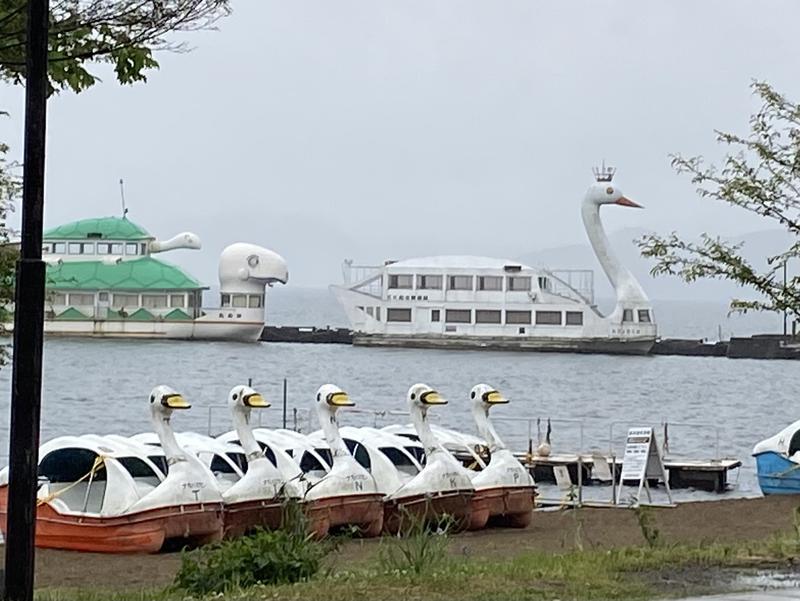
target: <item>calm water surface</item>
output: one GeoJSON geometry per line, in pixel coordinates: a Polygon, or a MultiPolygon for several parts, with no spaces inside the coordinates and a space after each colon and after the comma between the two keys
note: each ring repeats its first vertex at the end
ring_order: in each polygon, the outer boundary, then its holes
{"type": "MultiPolygon", "coordinates": [[[[583,426],[583,451],[609,449],[609,425],[615,421],[615,450],[620,453],[622,433],[628,425],[651,425],[660,429],[661,421],[707,424],[701,427],[669,427],[671,453],[709,459],[716,453],[715,440],[718,432],[721,455],[740,457],[746,464],[738,479],[736,494],[757,494],[751,450],[755,443],[797,419],[795,382],[800,378],[800,362],[671,357],[647,357],[361,348],[336,345],[260,344],[52,339],[46,341],[42,421],[42,440],[63,434],[102,433],[132,434],[148,429],[148,396],[152,387],[165,382],[183,393],[193,404],[192,410],[175,415],[175,429],[208,432],[210,407],[212,432],[230,429],[223,406],[229,388],[250,378],[274,405],[262,412],[264,425],[280,426],[283,378],[287,378],[290,424],[294,407],[300,411],[300,424],[306,432],[309,424],[304,416],[319,385],[332,381],[348,391],[360,409],[374,411],[404,410],[406,389],[419,380],[436,387],[451,403],[435,410],[437,422],[470,432],[474,430],[468,408],[468,392],[474,384],[484,381],[503,391],[512,402],[493,411],[500,433],[518,450],[526,449],[529,428],[537,439],[536,418],[552,419],[553,452],[575,452],[581,446],[580,421],[583,426]]],[[[407,420],[402,416],[351,412],[342,414],[342,424],[382,424],[407,420]]],[[[7,448],[8,394],[0,396],[3,454],[7,448]]],[[[8,389],[11,369],[0,370],[0,383],[8,389]]]]}

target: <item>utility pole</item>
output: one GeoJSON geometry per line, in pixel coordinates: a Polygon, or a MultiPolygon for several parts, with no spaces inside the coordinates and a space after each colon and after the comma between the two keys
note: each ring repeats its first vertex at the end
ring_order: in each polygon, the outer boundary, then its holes
{"type": "Polygon", "coordinates": [[[35,525],[41,392],[45,275],[45,265],[42,259],[46,114],[48,90],[48,0],[28,0],[26,35],[26,72],[21,249],[16,266],[9,461],[9,476],[4,599],[8,601],[33,601],[35,555],[35,525]]]}
{"type": "MultiPolygon", "coordinates": [[[[787,263],[788,262],[784,261],[783,266],[783,286],[785,292],[787,285],[787,263]]],[[[783,314],[783,337],[787,336],[787,311],[788,310],[784,309],[783,314]]]]}

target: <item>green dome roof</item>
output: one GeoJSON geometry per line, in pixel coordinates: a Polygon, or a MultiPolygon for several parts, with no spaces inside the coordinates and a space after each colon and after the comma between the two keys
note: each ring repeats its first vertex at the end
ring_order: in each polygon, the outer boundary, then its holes
{"type": "Polygon", "coordinates": [[[145,240],[154,238],[148,231],[124,217],[106,217],[85,219],[72,222],[46,230],[43,235],[45,240],[72,240],[95,239],[128,240],[145,240]]]}
{"type": "Polygon", "coordinates": [[[60,264],[47,265],[47,287],[51,289],[92,290],[193,290],[206,288],[178,267],[151,257],[144,257],[139,259],[110,264],[99,261],[67,261],[60,264]]]}

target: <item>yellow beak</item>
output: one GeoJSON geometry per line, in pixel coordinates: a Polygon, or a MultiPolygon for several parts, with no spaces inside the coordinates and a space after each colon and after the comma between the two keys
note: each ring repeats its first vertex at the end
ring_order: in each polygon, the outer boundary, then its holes
{"type": "Polygon", "coordinates": [[[497,391],[489,391],[483,395],[483,399],[486,403],[491,404],[504,404],[510,402],[497,391]]]}
{"type": "Polygon", "coordinates": [[[258,408],[266,408],[271,406],[269,402],[264,399],[259,393],[252,393],[244,396],[243,401],[244,405],[249,407],[258,408]]]}
{"type": "Polygon", "coordinates": [[[329,405],[336,406],[354,406],[355,404],[349,397],[347,393],[343,391],[339,391],[328,394],[326,399],[329,405]]]}
{"type": "Polygon", "coordinates": [[[180,394],[172,394],[167,396],[162,400],[162,404],[171,409],[187,409],[191,408],[191,404],[186,401],[180,394]]]}
{"type": "Polygon", "coordinates": [[[430,390],[420,395],[420,401],[425,404],[430,405],[440,405],[447,404],[447,400],[442,397],[438,392],[434,390],[430,390]]]}

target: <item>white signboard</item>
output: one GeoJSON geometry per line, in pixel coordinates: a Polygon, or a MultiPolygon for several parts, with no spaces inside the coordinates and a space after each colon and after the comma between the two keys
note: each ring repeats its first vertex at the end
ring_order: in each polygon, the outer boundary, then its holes
{"type": "Polygon", "coordinates": [[[635,480],[639,482],[639,486],[636,498],[637,503],[641,495],[642,488],[646,487],[648,497],[650,501],[649,479],[659,479],[663,481],[671,504],[672,502],[668,479],[659,448],[652,427],[640,428],[630,428],[628,431],[619,485],[618,498],[621,502],[621,489],[623,481],[635,480]]]}

